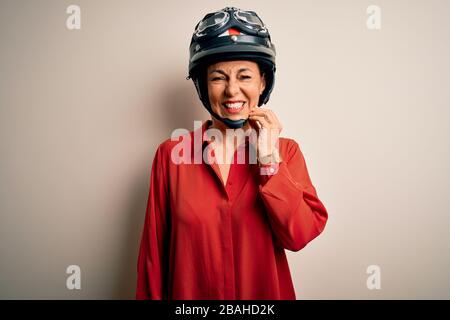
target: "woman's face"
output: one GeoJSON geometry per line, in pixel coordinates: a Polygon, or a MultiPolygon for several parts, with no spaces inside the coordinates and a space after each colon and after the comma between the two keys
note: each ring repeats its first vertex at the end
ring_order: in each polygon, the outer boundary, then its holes
{"type": "Polygon", "coordinates": [[[218,115],[223,118],[227,118],[231,120],[247,119],[249,115],[250,110],[258,106],[259,98],[265,87],[265,80],[264,76],[260,74],[259,66],[256,62],[243,60],[238,60],[234,61],[228,61],[220,62],[210,65],[207,69],[207,83],[209,99],[212,110],[218,115]]]}

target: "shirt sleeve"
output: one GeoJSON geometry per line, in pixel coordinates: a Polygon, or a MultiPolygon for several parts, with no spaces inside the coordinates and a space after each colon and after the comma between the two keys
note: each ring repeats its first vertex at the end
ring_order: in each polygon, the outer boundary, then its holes
{"type": "Polygon", "coordinates": [[[139,251],[137,267],[137,278],[136,299],[141,300],[147,299],[154,300],[158,300],[167,299],[168,241],[169,220],[170,214],[168,200],[168,192],[167,183],[164,166],[165,162],[161,146],[157,150],[152,164],[149,193],[143,231],[139,251]]]}
{"type": "Polygon", "coordinates": [[[304,247],[312,240],[318,236],[324,229],[328,216],[326,209],[319,199],[309,176],[304,158],[297,143],[290,138],[285,157],[279,165],[277,173],[269,177],[262,176],[259,190],[268,215],[269,220],[276,244],[286,249],[293,251],[298,251],[304,247]]]}

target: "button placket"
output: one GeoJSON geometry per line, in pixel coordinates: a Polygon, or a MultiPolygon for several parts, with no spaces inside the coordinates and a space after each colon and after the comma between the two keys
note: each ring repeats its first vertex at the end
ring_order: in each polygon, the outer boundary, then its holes
{"type": "Polygon", "coordinates": [[[224,278],[223,277],[224,282],[223,286],[224,288],[224,299],[234,299],[235,293],[235,284],[234,263],[233,250],[232,227],[231,207],[230,201],[224,201],[224,205],[222,206],[221,213],[223,225],[222,232],[221,231],[222,239],[223,256],[224,278]]]}

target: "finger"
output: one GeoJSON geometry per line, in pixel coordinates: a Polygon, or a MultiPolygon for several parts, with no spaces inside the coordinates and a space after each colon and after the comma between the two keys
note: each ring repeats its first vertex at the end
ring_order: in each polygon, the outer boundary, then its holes
{"type": "Polygon", "coordinates": [[[279,124],[279,127],[281,127],[281,123],[278,118],[276,114],[271,110],[270,109],[270,114],[272,117],[274,121],[275,122],[279,124]]]}
{"type": "Polygon", "coordinates": [[[262,115],[266,114],[269,110],[266,109],[266,110],[259,108],[258,109],[254,109],[250,111],[250,113],[255,114],[262,115]]]}
{"type": "Polygon", "coordinates": [[[260,110],[256,110],[252,112],[250,112],[250,115],[255,115],[264,117],[269,122],[273,122],[273,123],[277,122],[272,112],[269,111],[271,110],[263,110],[265,111],[260,110]]]}
{"type": "Polygon", "coordinates": [[[264,111],[252,112],[251,111],[250,115],[260,115],[265,117],[269,123],[271,123],[273,127],[279,128],[280,132],[282,130],[282,126],[276,115],[273,111],[269,109],[265,109],[264,111]]]}
{"type": "Polygon", "coordinates": [[[268,128],[274,127],[274,123],[272,122],[273,120],[267,115],[266,114],[260,115],[251,114],[249,117],[252,119],[254,119],[260,121],[263,126],[263,127],[268,128]]]}
{"type": "Polygon", "coordinates": [[[272,112],[269,112],[269,116],[270,122],[271,122],[273,127],[277,128],[281,131],[282,130],[282,126],[281,123],[274,112],[270,111],[272,112]]]}
{"type": "Polygon", "coordinates": [[[259,121],[262,127],[266,128],[270,128],[271,126],[271,125],[268,121],[264,116],[252,115],[250,115],[249,118],[253,120],[259,121]]]}
{"type": "Polygon", "coordinates": [[[261,124],[256,120],[249,117],[248,120],[249,123],[252,128],[255,129],[259,130],[261,128],[261,124]]]}
{"type": "Polygon", "coordinates": [[[269,119],[274,123],[279,123],[279,121],[275,113],[276,112],[272,112],[274,111],[270,109],[267,109],[266,114],[269,119]]]}

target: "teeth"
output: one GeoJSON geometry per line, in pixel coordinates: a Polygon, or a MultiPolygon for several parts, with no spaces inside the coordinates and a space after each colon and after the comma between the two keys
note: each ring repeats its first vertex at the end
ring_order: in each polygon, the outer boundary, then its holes
{"type": "Polygon", "coordinates": [[[242,107],[244,103],[245,102],[238,102],[236,103],[223,104],[228,108],[237,109],[242,107]]]}

